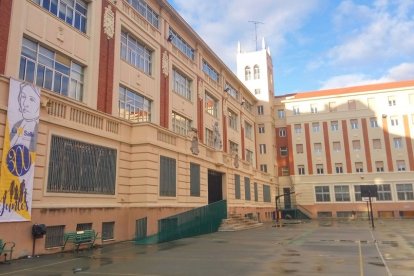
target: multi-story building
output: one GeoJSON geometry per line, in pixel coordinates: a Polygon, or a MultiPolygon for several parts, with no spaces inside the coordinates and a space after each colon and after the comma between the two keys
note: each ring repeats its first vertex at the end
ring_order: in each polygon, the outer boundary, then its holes
{"type": "Polygon", "coordinates": [[[165,0],[90,0],[55,0],[1,0],[0,5],[0,112],[2,163],[0,233],[3,240],[17,240],[14,257],[30,255],[33,244],[31,230],[32,224],[44,224],[48,227],[46,237],[36,240],[36,254],[52,253],[59,250],[64,232],[92,228],[104,235],[104,239],[110,242],[134,239],[136,235],[157,233],[159,219],[224,199],[229,213],[253,214],[263,221],[272,219],[275,189],[271,175],[258,169],[255,131],[257,99],[227,67],[198,35],[165,0]],[[32,108],[39,116],[30,117],[24,113],[32,108]]]}
{"type": "MultiPolygon", "coordinates": [[[[279,170],[279,185],[284,188],[294,188],[295,193],[292,197],[299,208],[313,217],[361,217],[367,215],[367,206],[365,197],[361,197],[361,185],[377,185],[378,195],[373,204],[373,213],[375,217],[414,217],[414,198],[413,194],[414,174],[414,155],[413,151],[414,127],[414,81],[399,82],[369,85],[286,95],[275,98],[275,107],[277,114],[276,142],[281,152],[287,149],[286,155],[280,154],[277,159],[279,170]]],[[[290,209],[290,200],[286,203],[290,209]]]]}

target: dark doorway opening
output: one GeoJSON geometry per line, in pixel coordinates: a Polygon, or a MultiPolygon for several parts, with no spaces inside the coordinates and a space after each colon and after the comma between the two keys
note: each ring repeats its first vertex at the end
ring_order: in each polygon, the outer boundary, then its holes
{"type": "Polygon", "coordinates": [[[292,205],[291,204],[291,192],[290,188],[283,188],[284,197],[284,201],[285,209],[291,209],[292,205]]]}
{"type": "Polygon", "coordinates": [[[216,171],[208,170],[208,204],[219,201],[223,199],[222,184],[222,173],[216,171]]]}

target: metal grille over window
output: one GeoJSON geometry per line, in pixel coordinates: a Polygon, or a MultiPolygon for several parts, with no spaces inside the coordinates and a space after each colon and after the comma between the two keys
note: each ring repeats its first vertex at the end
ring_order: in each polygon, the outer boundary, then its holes
{"type": "Polygon", "coordinates": [[[176,160],[172,158],[161,156],[160,159],[160,196],[176,197],[176,160]]]}
{"type": "Polygon", "coordinates": [[[75,193],[98,194],[106,194],[111,195],[115,194],[115,187],[116,165],[117,151],[113,149],[91,144],[81,142],[57,136],[52,136],[47,189],[48,192],[75,193]]]}
{"type": "Polygon", "coordinates": [[[114,239],[114,232],[115,222],[111,221],[113,222],[103,222],[102,225],[102,240],[110,240],[114,239]]]}
{"type": "Polygon", "coordinates": [[[47,226],[46,233],[45,244],[45,248],[61,247],[63,244],[63,239],[65,226],[64,225],[61,225],[57,226],[47,226]]]}

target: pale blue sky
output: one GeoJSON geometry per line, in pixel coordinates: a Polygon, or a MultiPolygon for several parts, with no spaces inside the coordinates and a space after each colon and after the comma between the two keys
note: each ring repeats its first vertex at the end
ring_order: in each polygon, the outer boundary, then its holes
{"type": "Polygon", "coordinates": [[[263,36],[271,50],[274,67],[275,87],[276,95],[297,92],[302,92],[329,88],[414,79],[414,0],[253,0],[167,0],[205,41],[227,65],[230,69],[235,70],[237,42],[241,42],[243,51],[255,50],[255,38],[254,25],[248,21],[260,21],[264,23],[258,25],[259,42],[263,36]]]}

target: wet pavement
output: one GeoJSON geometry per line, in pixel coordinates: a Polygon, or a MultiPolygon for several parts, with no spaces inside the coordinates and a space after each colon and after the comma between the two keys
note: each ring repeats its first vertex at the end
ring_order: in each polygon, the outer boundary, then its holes
{"type": "Polygon", "coordinates": [[[271,224],[266,224],[262,227],[238,232],[221,232],[155,245],[136,245],[132,242],[124,242],[95,249],[81,251],[77,253],[69,252],[40,256],[35,258],[15,260],[10,264],[0,264],[0,275],[13,275],[52,276],[77,274],[82,275],[233,275],[373,275],[414,275],[414,220],[387,220],[375,222],[376,228],[372,229],[367,221],[314,221],[306,223],[290,223],[280,227],[275,227],[271,224]]]}

